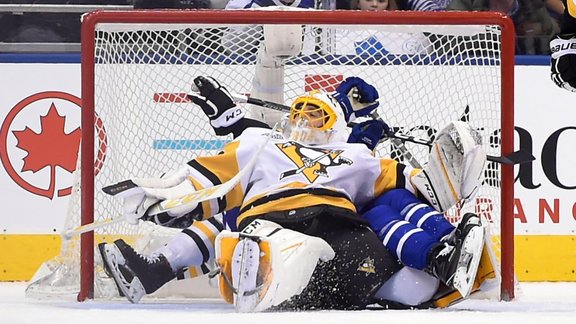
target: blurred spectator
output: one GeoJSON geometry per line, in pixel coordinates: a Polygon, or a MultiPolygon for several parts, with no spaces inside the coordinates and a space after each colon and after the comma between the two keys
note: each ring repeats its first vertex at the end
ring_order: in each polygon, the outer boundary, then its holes
{"type": "MultiPolygon", "coordinates": [[[[339,44],[338,50],[345,54],[367,55],[368,56],[394,54],[418,54],[425,53],[429,44],[428,39],[420,32],[415,33],[411,32],[392,32],[377,35],[367,30],[367,33],[359,32],[357,34],[358,40],[347,46],[343,44],[339,44]]],[[[399,9],[397,0],[351,0],[350,5],[350,9],[355,10],[367,10],[371,11],[380,10],[395,10],[399,9]]]]}
{"type": "Polygon", "coordinates": [[[449,0],[402,0],[406,3],[404,7],[406,10],[419,11],[441,11],[445,9],[447,4],[448,4],[449,0]]]}
{"type": "Polygon", "coordinates": [[[552,18],[553,17],[559,24],[560,18],[563,14],[565,7],[562,1],[563,0],[545,0],[546,7],[552,18]]]}
{"type": "Polygon", "coordinates": [[[559,32],[559,26],[556,20],[551,17],[546,5],[546,1],[540,0],[520,0],[520,9],[514,17],[517,37],[517,47],[516,54],[526,54],[531,55],[536,54],[541,55],[550,53],[549,48],[549,42],[553,35],[559,32]]]}
{"type": "Polygon", "coordinates": [[[519,4],[518,0],[452,0],[446,7],[447,10],[470,11],[495,11],[504,13],[509,15],[513,15],[517,12],[519,8],[519,4]]]}
{"type": "Polygon", "coordinates": [[[206,9],[211,7],[210,0],[134,0],[134,9],[206,9]]]}
{"type": "Polygon", "coordinates": [[[277,6],[282,6],[300,8],[315,8],[315,0],[252,0],[231,0],[226,4],[226,9],[243,9],[264,7],[277,6]]]}
{"type": "MultiPolygon", "coordinates": [[[[222,43],[223,47],[230,51],[239,55],[256,54],[260,47],[260,43],[263,38],[263,32],[260,26],[247,26],[235,27],[233,26],[226,29],[222,36],[222,43]]],[[[246,9],[251,9],[265,7],[276,7],[277,10],[297,8],[312,9],[316,8],[315,0],[230,0],[224,8],[229,10],[246,9]]]]}
{"type": "MultiPolygon", "coordinates": [[[[0,14],[0,42],[15,43],[76,43],[80,42],[80,19],[81,13],[57,13],[35,12],[4,12],[0,14]]],[[[8,1],[3,1],[3,4],[33,4],[76,5],[80,4],[87,5],[127,5],[129,0],[10,0],[8,1]]]]}
{"type": "Polygon", "coordinates": [[[350,9],[355,10],[368,10],[372,11],[383,10],[394,10],[398,9],[395,0],[350,0],[350,9]]]}

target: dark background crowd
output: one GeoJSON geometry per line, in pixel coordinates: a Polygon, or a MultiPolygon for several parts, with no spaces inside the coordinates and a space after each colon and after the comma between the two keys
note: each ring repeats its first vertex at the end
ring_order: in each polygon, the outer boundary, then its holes
{"type": "MultiPolygon", "coordinates": [[[[336,0],[336,9],[359,10],[405,10],[428,11],[460,10],[497,11],[510,15],[514,21],[517,35],[516,54],[523,55],[550,55],[549,41],[553,35],[559,32],[559,19],[564,9],[561,0],[336,0]]],[[[80,12],[26,11],[18,11],[7,8],[11,5],[23,4],[30,5],[88,5],[131,6],[128,8],[141,9],[166,8],[179,9],[201,8],[224,9],[229,0],[6,0],[0,2],[0,43],[78,43],[80,39],[80,12]]],[[[292,2],[293,0],[281,0],[292,2]]]]}

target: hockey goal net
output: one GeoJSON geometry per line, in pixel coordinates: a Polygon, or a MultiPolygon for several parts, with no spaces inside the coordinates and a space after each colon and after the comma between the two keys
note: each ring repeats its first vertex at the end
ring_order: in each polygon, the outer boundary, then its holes
{"type": "MultiPolygon", "coordinates": [[[[101,192],[103,186],[136,176],[158,176],[163,172],[176,169],[194,156],[215,153],[229,139],[215,137],[205,115],[184,97],[194,77],[199,75],[212,76],[233,92],[251,94],[257,53],[263,37],[263,25],[299,25],[303,31],[303,47],[299,55],[283,58],[285,105],[305,91],[318,88],[331,90],[346,77],[358,76],[377,87],[381,95],[379,113],[395,131],[427,141],[434,139],[434,134],[451,120],[466,120],[481,133],[487,154],[498,156],[513,152],[513,28],[510,18],[494,13],[450,12],[438,13],[334,11],[204,11],[164,11],[94,12],[84,17],[82,36],[82,89],[83,107],[81,156],[66,224],[68,228],[122,215],[120,202],[101,192]]],[[[28,290],[31,295],[59,291],[78,293],[78,299],[112,296],[95,251],[95,243],[124,236],[140,250],[170,237],[174,232],[148,224],[134,226],[121,222],[63,242],[61,255],[45,264],[41,275],[37,275],[28,290]]],[[[466,210],[480,214],[490,230],[490,242],[502,299],[508,300],[514,297],[513,245],[513,167],[490,162],[486,165],[485,180],[477,196],[470,201],[446,214],[455,223],[466,210]]],[[[428,147],[406,141],[406,147],[423,166],[427,162],[428,147]]],[[[387,141],[379,146],[378,155],[389,155],[406,163],[405,156],[394,145],[387,141]]]]}

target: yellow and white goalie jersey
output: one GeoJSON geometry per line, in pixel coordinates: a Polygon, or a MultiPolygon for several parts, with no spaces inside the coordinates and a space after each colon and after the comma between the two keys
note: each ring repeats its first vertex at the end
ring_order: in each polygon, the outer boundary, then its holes
{"type": "MultiPolygon", "coordinates": [[[[405,188],[414,193],[415,190],[409,179],[420,171],[390,159],[375,158],[365,144],[333,143],[325,145],[306,146],[294,141],[287,140],[279,133],[273,135],[261,152],[253,169],[243,177],[233,190],[221,198],[203,202],[199,207],[205,219],[217,213],[237,207],[241,208],[237,223],[249,218],[275,211],[286,211],[318,205],[328,205],[340,207],[356,212],[356,208],[361,208],[383,192],[395,188],[405,188]]],[[[229,180],[247,164],[261,145],[266,142],[269,130],[251,128],[244,131],[242,135],[225,146],[218,155],[197,158],[187,163],[192,167],[190,179],[197,190],[220,184],[229,180]]]]}

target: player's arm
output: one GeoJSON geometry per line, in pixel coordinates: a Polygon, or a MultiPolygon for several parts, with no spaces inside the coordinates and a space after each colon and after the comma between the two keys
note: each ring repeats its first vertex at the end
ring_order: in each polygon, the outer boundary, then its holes
{"type": "MultiPolygon", "coordinates": [[[[199,76],[194,79],[191,91],[188,95],[189,99],[202,108],[217,136],[224,136],[232,134],[234,138],[238,137],[249,127],[270,129],[269,125],[261,121],[246,117],[243,109],[236,104],[227,89],[214,79],[206,76],[199,76]]],[[[340,84],[332,95],[342,108],[348,123],[359,116],[366,116],[373,112],[378,106],[378,92],[374,87],[358,77],[349,77],[340,84]]],[[[389,126],[382,122],[367,121],[355,126],[349,139],[349,143],[365,143],[371,150],[376,146],[384,131],[389,131],[389,126]]]]}
{"type": "Polygon", "coordinates": [[[205,219],[222,212],[240,206],[244,190],[241,183],[237,184],[228,192],[219,198],[205,200],[198,204],[189,201],[184,204],[180,204],[151,218],[147,212],[155,205],[165,200],[178,199],[200,190],[219,186],[229,181],[240,172],[241,161],[248,160],[247,156],[253,153],[253,144],[258,144],[260,140],[267,140],[258,135],[249,139],[244,146],[238,141],[234,141],[226,145],[221,153],[211,156],[199,157],[190,161],[179,169],[163,177],[157,178],[133,178],[105,187],[103,191],[118,198],[122,199],[123,214],[127,221],[133,224],[137,224],[139,219],[143,218],[164,226],[177,227],[187,227],[192,221],[205,219]]]}
{"type": "Polygon", "coordinates": [[[220,85],[218,81],[210,77],[198,76],[193,81],[192,90],[188,95],[189,99],[201,108],[210,120],[210,124],[214,130],[216,135],[221,136],[232,134],[234,138],[240,136],[245,129],[253,127],[270,129],[269,125],[261,121],[245,117],[245,113],[244,109],[235,103],[232,97],[226,88],[220,85]]]}
{"type": "Polygon", "coordinates": [[[561,20],[561,32],[553,37],[550,42],[551,56],[551,78],[557,86],[576,93],[576,0],[568,0],[563,2],[566,7],[561,20]]]}

